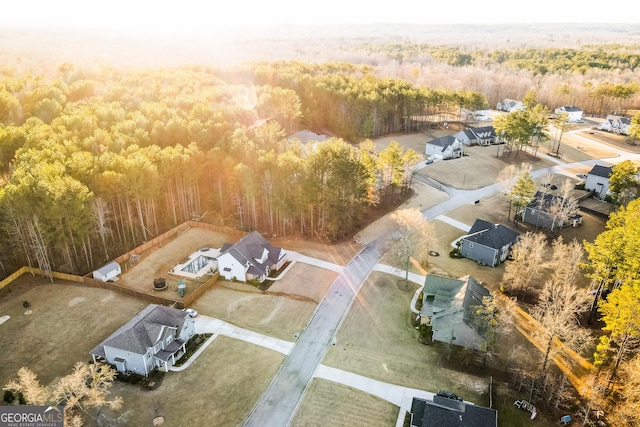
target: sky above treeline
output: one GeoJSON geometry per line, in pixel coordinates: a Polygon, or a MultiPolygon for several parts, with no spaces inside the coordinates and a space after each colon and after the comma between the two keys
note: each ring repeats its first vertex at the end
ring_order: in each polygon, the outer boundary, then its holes
{"type": "Polygon", "coordinates": [[[362,24],[385,23],[430,24],[566,23],[640,23],[636,0],[620,0],[615,2],[615,7],[596,2],[575,2],[551,0],[539,0],[528,2],[499,0],[465,0],[436,2],[412,0],[400,0],[376,2],[364,2],[344,0],[329,0],[302,2],[298,0],[225,0],[221,1],[189,0],[111,0],[107,1],[91,0],[33,0],[5,2],[0,13],[0,27],[14,24],[18,25],[91,28],[147,31],[151,30],[188,32],[194,30],[213,32],[231,27],[284,24],[298,25],[321,24],[362,24]]]}

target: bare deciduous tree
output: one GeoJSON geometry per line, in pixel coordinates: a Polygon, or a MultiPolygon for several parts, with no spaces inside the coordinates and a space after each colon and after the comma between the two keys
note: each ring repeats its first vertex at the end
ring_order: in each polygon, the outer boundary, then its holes
{"type": "Polygon", "coordinates": [[[527,232],[519,238],[518,242],[512,247],[511,252],[513,259],[506,264],[505,272],[502,279],[502,286],[510,290],[515,293],[520,292],[522,297],[524,297],[532,283],[539,277],[542,272],[543,255],[546,244],[546,237],[541,233],[527,232]]]}
{"type": "Polygon", "coordinates": [[[582,244],[575,239],[566,245],[563,241],[563,237],[559,236],[552,243],[553,256],[547,266],[551,269],[552,273],[551,280],[555,283],[575,284],[581,275],[581,266],[584,260],[585,253],[582,244]]]}
{"type": "Polygon", "coordinates": [[[637,356],[623,364],[621,368],[621,375],[624,379],[621,384],[618,390],[618,397],[614,400],[610,401],[610,405],[606,413],[606,417],[609,424],[622,427],[628,427],[637,426],[640,422],[640,355],[637,356]]]}
{"type": "Polygon", "coordinates": [[[578,200],[572,195],[573,185],[568,179],[563,182],[558,195],[559,197],[554,199],[554,200],[549,208],[549,212],[553,218],[551,229],[552,231],[557,228],[560,229],[567,224],[572,217],[577,213],[578,207],[578,200]]]}
{"type": "Polygon", "coordinates": [[[56,405],[61,404],[65,406],[65,426],[80,427],[87,424],[85,417],[90,417],[99,425],[116,425],[127,421],[130,412],[125,412],[113,417],[105,411],[120,411],[123,402],[121,397],[109,397],[111,386],[116,377],[117,373],[111,366],[104,364],[87,364],[79,361],[74,367],[72,373],[59,379],[49,390],[40,384],[35,373],[25,367],[19,370],[16,378],[5,385],[4,389],[23,396],[27,404],[36,405],[56,405]]]}
{"type": "Polygon", "coordinates": [[[542,326],[534,331],[534,338],[545,348],[541,371],[545,372],[548,366],[548,362],[565,346],[578,352],[591,342],[591,337],[588,331],[580,326],[579,315],[589,309],[589,295],[571,283],[567,283],[557,279],[567,275],[559,274],[546,282],[539,297],[539,303],[532,311],[532,315],[542,326]],[[554,339],[560,340],[562,344],[554,344],[554,339]]]}
{"type": "Polygon", "coordinates": [[[390,252],[396,264],[405,266],[406,272],[405,280],[408,280],[408,266],[410,258],[412,257],[422,264],[428,260],[429,252],[429,247],[433,246],[436,236],[434,227],[432,226],[418,209],[403,209],[392,213],[391,218],[398,224],[398,229],[393,238],[393,242],[390,252]]]}
{"type": "Polygon", "coordinates": [[[26,367],[21,367],[17,373],[17,377],[5,385],[4,390],[8,390],[16,395],[20,394],[28,404],[37,405],[44,405],[48,402],[49,392],[38,380],[36,374],[26,367]]]}

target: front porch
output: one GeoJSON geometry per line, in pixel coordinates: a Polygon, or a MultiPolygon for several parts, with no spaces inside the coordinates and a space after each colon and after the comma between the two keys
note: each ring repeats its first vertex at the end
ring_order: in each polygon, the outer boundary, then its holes
{"type": "Polygon", "coordinates": [[[186,352],[186,342],[182,340],[174,340],[163,349],[157,352],[154,356],[154,363],[158,370],[164,372],[168,372],[170,367],[174,365],[176,361],[180,359],[186,352]]]}

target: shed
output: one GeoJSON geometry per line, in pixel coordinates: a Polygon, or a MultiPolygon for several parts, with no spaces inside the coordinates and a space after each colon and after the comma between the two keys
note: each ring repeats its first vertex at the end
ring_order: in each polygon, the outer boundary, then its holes
{"type": "Polygon", "coordinates": [[[120,264],[114,261],[113,261],[98,269],[93,272],[93,278],[97,280],[102,280],[100,281],[106,282],[115,278],[122,272],[120,264]]]}

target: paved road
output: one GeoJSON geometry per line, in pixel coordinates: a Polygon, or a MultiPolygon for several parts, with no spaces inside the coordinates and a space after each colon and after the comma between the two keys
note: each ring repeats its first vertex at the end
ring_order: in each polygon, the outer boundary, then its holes
{"type": "Polygon", "coordinates": [[[375,241],[366,246],[345,268],[333,283],[327,293],[270,384],[254,407],[243,425],[249,427],[287,426],[293,417],[301,400],[307,386],[311,381],[317,368],[322,360],[345,314],[350,307],[358,290],[366,277],[379,260],[385,249],[385,241],[375,241]]]}
{"type": "MultiPolygon", "coordinates": [[[[380,239],[369,244],[347,265],[334,282],[270,384],[254,407],[243,425],[247,427],[277,427],[289,425],[302,399],[305,390],[313,378],[344,316],[349,309],[361,284],[385,251],[387,242],[380,239]]],[[[450,198],[442,203],[423,211],[425,218],[431,219],[464,205],[490,196],[504,188],[502,184],[495,184],[473,190],[462,190],[445,186],[438,182],[429,178],[415,175],[420,180],[446,192],[450,198]]],[[[561,160],[548,157],[558,165],[553,167],[540,169],[530,172],[535,179],[547,172],[563,173],[566,168],[582,165],[594,165],[599,160],[592,160],[563,165],[561,160]]],[[[625,158],[636,157],[627,153],[618,151],[618,156],[625,158]]]]}

